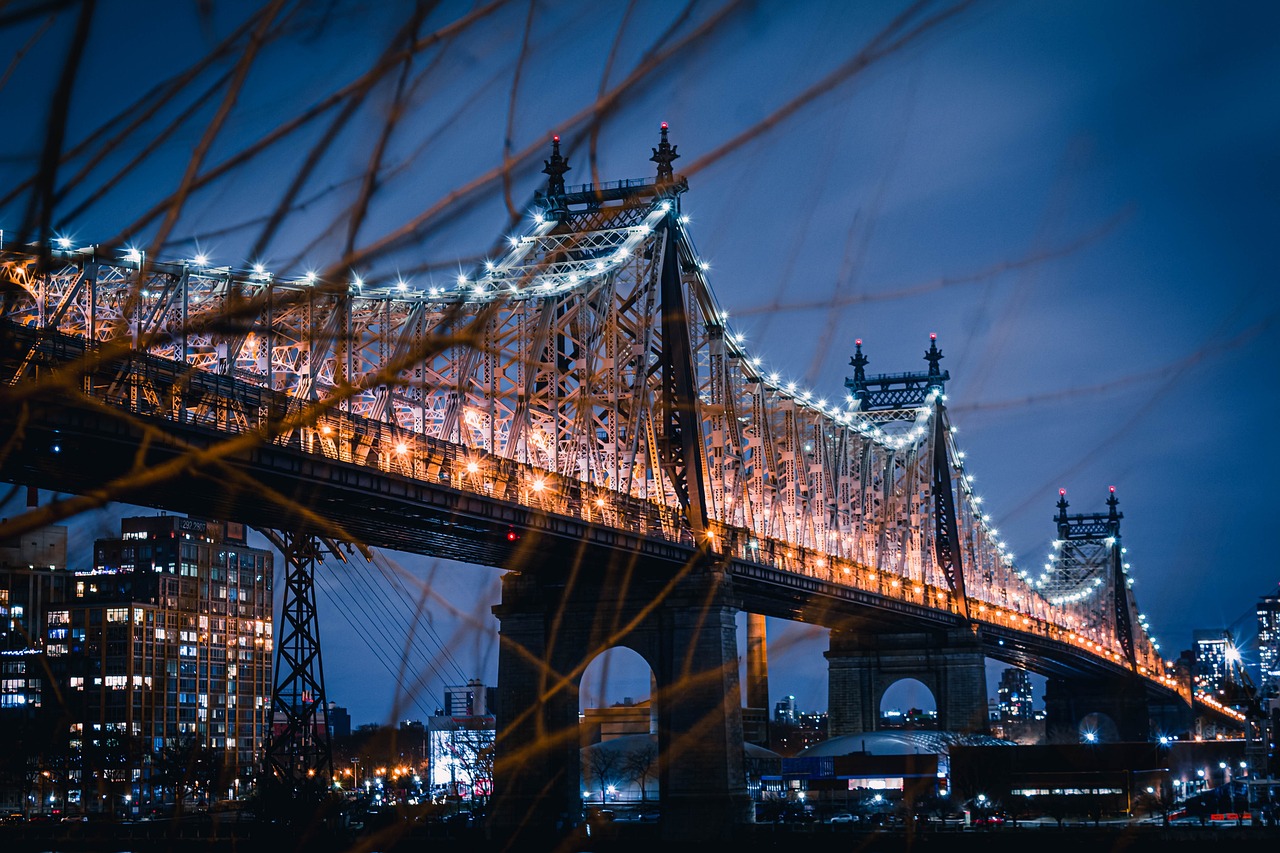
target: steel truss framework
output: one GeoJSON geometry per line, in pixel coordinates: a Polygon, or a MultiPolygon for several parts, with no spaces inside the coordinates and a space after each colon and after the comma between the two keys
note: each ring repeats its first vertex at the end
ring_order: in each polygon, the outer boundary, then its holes
{"type": "MultiPolygon", "coordinates": [[[[267,768],[277,782],[290,786],[295,796],[313,800],[327,792],[333,772],[332,747],[327,718],[328,706],[323,670],[313,574],[325,555],[325,549],[318,537],[263,530],[264,534],[281,553],[285,561],[285,588],[282,609],[283,617],[277,650],[279,665],[275,668],[272,700],[273,722],[266,749],[267,768]]],[[[328,552],[340,556],[330,545],[328,552]]]]}
{"type": "Polygon", "coordinates": [[[131,252],[8,246],[0,257],[10,289],[5,319],[169,360],[193,377],[220,377],[271,390],[251,404],[233,394],[210,393],[208,381],[153,381],[138,372],[108,388],[86,387],[87,393],[137,412],[240,432],[272,427],[272,436],[329,457],[361,463],[672,540],[704,540],[714,551],[921,602],[968,617],[1058,637],[1169,686],[1160,657],[1140,626],[1123,645],[1112,621],[1091,607],[1049,601],[1017,567],[974,493],[950,423],[941,382],[926,381],[893,406],[866,409],[853,396],[842,407],[767,374],[730,329],[679,209],[685,180],[673,177],[548,192],[523,233],[510,237],[505,253],[443,289],[275,278],[270,273],[155,261],[131,252]],[[297,422],[287,417],[317,404],[297,422]]]}

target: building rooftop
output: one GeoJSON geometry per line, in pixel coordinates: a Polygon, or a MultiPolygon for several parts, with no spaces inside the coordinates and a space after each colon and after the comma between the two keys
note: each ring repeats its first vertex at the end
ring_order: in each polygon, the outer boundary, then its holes
{"type": "Polygon", "coordinates": [[[921,753],[926,754],[946,754],[951,746],[1016,745],[1012,742],[983,734],[970,734],[946,731],[924,730],[887,730],[852,734],[831,738],[800,751],[797,757],[832,757],[864,752],[875,755],[891,755],[921,753]]]}

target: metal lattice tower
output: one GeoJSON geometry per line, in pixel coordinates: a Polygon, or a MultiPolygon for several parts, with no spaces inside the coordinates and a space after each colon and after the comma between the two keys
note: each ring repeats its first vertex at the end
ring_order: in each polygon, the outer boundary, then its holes
{"type": "Polygon", "coordinates": [[[1056,521],[1058,537],[1053,544],[1056,553],[1051,555],[1043,573],[1034,583],[1053,605],[1064,608],[1095,610],[1101,618],[1106,631],[1117,640],[1127,660],[1133,665],[1135,660],[1134,625],[1136,619],[1121,540],[1120,525],[1123,514],[1119,512],[1115,488],[1111,486],[1107,500],[1108,512],[1102,513],[1068,515],[1065,489],[1060,489],[1056,521]]]}
{"type": "Polygon", "coordinates": [[[327,717],[328,709],[323,670],[314,581],[315,571],[323,561],[324,549],[319,538],[308,534],[262,531],[283,556],[285,563],[285,588],[280,622],[277,627],[277,659],[272,697],[273,716],[272,731],[266,749],[267,769],[271,779],[304,799],[316,797],[329,789],[333,771],[331,743],[327,717]]]}

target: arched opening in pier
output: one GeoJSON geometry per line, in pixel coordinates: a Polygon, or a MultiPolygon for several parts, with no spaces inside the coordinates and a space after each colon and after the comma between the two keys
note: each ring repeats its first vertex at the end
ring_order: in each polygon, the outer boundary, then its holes
{"type": "Polygon", "coordinates": [[[644,658],[632,649],[620,646],[606,649],[595,657],[584,670],[580,681],[579,696],[579,711],[584,712],[590,709],[601,709],[644,705],[648,703],[653,690],[653,672],[644,658]]]}
{"type": "Polygon", "coordinates": [[[1083,717],[1078,725],[1079,743],[1108,743],[1119,742],[1121,739],[1117,725],[1111,717],[1101,712],[1093,712],[1083,717]]]}
{"type": "Polygon", "coordinates": [[[878,728],[936,728],[937,702],[932,691],[922,682],[913,678],[902,678],[892,683],[882,695],[878,710],[878,728]]]}

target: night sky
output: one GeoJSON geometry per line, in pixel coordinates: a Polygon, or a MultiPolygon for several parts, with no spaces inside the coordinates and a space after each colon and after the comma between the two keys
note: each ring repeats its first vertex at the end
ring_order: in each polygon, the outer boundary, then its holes
{"type": "MultiPolygon", "coordinates": [[[[949,407],[978,490],[1022,567],[1039,569],[1049,548],[1059,487],[1075,512],[1103,511],[1109,485],[1117,488],[1136,598],[1167,658],[1190,646],[1193,629],[1230,628],[1250,655],[1256,598],[1278,589],[1270,490],[1280,480],[1274,379],[1280,213],[1280,6],[1258,2],[860,3],[826,2],[575,2],[439,3],[418,26],[421,39],[480,9],[423,50],[403,74],[399,64],[337,125],[337,106],[194,190],[161,247],[153,246],[161,221],[143,214],[177,188],[197,155],[200,175],[218,167],[365,72],[413,15],[413,3],[282,3],[282,24],[262,48],[233,104],[222,99],[244,47],[202,69],[172,102],[147,115],[151,87],[192,66],[262,3],[132,2],[98,4],[74,77],[64,149],[91,142],[60,169],[53,226],[79,245],[128,239],[168,259],[207,253],[217,265],[263,263],[279,274],[325,268],[342,254],[362,171],[380,145],[385,167],[354,245],[369,246],[418,216],[424,224],[360,267],[368,278],[405,273],[416,288],[446,281],[495,246],[528,209],[552,132],[563,135],[573,183],[592,181],[588,117],[599,112],[596,165],[600,180],[650,176],[659,122],[668,121],[691,187],[682,202],[717,297],[767,368],[833,399],[842,397],[854,338],[862,338],[872,373],[919,370],[932,332],[947,356],[949,407]],[[317,141],[332,132],[333,142],[298,185],[293,208],[268,235],[265,225],[317,141]],[[382,129],[398,89],[403,112],[384,144],[382,129]],[[508,158],[511,181],[482,180],[508,158]],[[90,156],[117,132],[121,141],[97,161],[90,156]]],[[[321,579],[321,612],[328,693],[360,723],[430,714],[445,682],[496,678],[496,570],[386,553],[382,569],[344,570],[321,579]],[[413,588],[393,592],[382,571],[430,580],[429,627],[449,654],[421,652],[408,663],[433,658],[424,693],[392,707],[413,588]]],[[[24,3],[0,7],[0,225],[8,239],[31,224],[30,192],[9,192],[37,171],[80,8],[71,3],[51,17],[24,3]]],[[[825,631],[770,622],[771,694],[794,694],[801,709],[826,709],[825,631]]],[[[647,677],[624,665],[593,666],[588,693],[607,702],[647,696],[647,677]]],[[[134,508],[114,505],[73,522],[78,562],[134,508]]]]}

